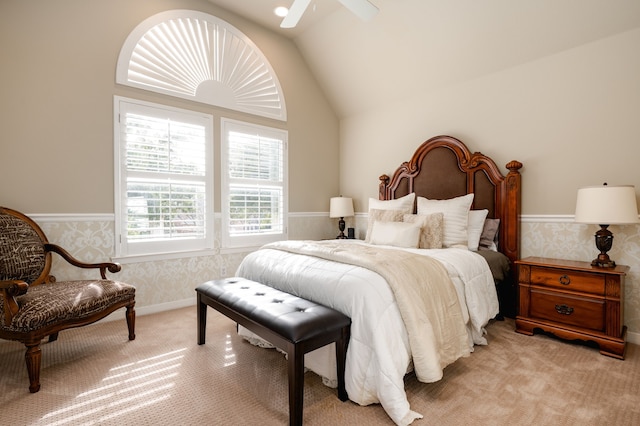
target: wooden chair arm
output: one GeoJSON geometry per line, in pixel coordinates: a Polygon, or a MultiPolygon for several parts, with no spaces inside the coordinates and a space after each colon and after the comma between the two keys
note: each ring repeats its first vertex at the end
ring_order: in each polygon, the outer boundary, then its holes
{"type": "Polygon", "coordinates": [[[29,286],[26,282],[19,280],[8,280],[6,281],[0,281],[0,293],[2,296],[4,308],[5,324],[10,324],[14,315],[20,310],[15,297],[16,296],[27,293],[29,286]]]}
{"type": "Polygon", "coordinates": [[[63,258],[69,263],[76,267],[88,269],[100,269],[102,279],[106,279],[106,270],[112,273],[118,273],[121,269],[121,264],[109,262],[99,263],[86,263],[79,260],[74,257],[64,249],[57,245],[49,243],[44,244],[45,251],[51,252],[55,252],[63,258]]]}

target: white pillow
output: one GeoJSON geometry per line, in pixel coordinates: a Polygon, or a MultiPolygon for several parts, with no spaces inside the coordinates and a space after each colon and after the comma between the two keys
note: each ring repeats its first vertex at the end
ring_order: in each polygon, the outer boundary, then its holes
{"type": "Polygon", "coordinates": [[[444,236],[443,247],[463,246],[468,248],[468,216],[472,202],[475,194],[471,193],[466,195],[445,200],[432,200],[422,197],[418,197],[417,208],[417,214],[424,215],[440,212],[444,213],[444,236]]]}
{"type": "Polygon", "coordinates": [[[415,198],[415,193],[411,193],[407,195],[393,200],[380,200],[372,198],[369,198],[369,202],[368,209],[389,210],[401,210],[404,214],[409,214],[413,213],[414,202],[415,198]]]}
{"type": "Polygon", "coordinates": [[[365,242],[370,243],[372,229],[373,225],[376,221],[387,222],[401,222],[404,214],[402,210],[388,210],[370,209],[368,216],[368,224],[365,242]]]}
{"type": "Polygon", "coordinates": [[[469,250],[476,251],[479,249],[479,245],[480,239],[484,226],[485,220],[488,214],[487,208],[482,210],[473,210],[469,211],[468,220],[468,246],[469,250]]]}
{"type": "Polygon", "coordinates": [[[416,224],[404,222],[389,222],[375,221],[373,224],[370,241],[371,244],[383,245],[387,245],[399,247],[417,248],[419,243],[421,228],[419,224],[416,224]]]}

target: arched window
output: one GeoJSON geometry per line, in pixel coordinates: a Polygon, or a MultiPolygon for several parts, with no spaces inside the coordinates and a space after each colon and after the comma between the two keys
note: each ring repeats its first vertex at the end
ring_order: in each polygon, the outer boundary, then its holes
{"type": "Polygon", "coordinates": [[[157,14],[145,20],[134,29],[125,42],[118,58],[116,77],[117,83],[256,115],[286,121],[286,109],[280,84],[271,66],[263,54],[248,37],[227,22],[206,13],[189,10],[173,10],[157,14]]]}

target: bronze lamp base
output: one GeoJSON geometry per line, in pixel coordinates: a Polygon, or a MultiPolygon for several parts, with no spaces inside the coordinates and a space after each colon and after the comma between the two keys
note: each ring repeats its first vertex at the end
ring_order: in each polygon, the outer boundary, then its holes
{"type": "Polygon", "coordinates": [[[613,239],[613,234],[607,229],[609,225],[604,225],[600,224],[601,229],[596,232],[595,236],[595,240],[596,246],[600,252],[597,258],[592,261],[590,265],[605,268],[614,268],[616,265],[615,261],[610,259],[607,253],[612,247],[613,239]]]}

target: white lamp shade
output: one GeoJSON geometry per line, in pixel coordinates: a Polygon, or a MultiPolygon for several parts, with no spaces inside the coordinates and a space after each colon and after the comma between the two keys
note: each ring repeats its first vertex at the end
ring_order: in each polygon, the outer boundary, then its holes
{"type": "Polygon", "coordinates": [[[332,197],[330,200],[330,218],[343,217],[347,217],[354,216],[353,202],[352,198],[346,197],[332,197]]]}
{"type": "Polygon", "coordinates": [[[581,223],[605,225],[618,224],[630,224],[639,222],[635,190],[634,186],[629,185],[621,186],[612,186],[605,185],[581,188],[578,190],[575,215],[575,221],[581,223]]]}

